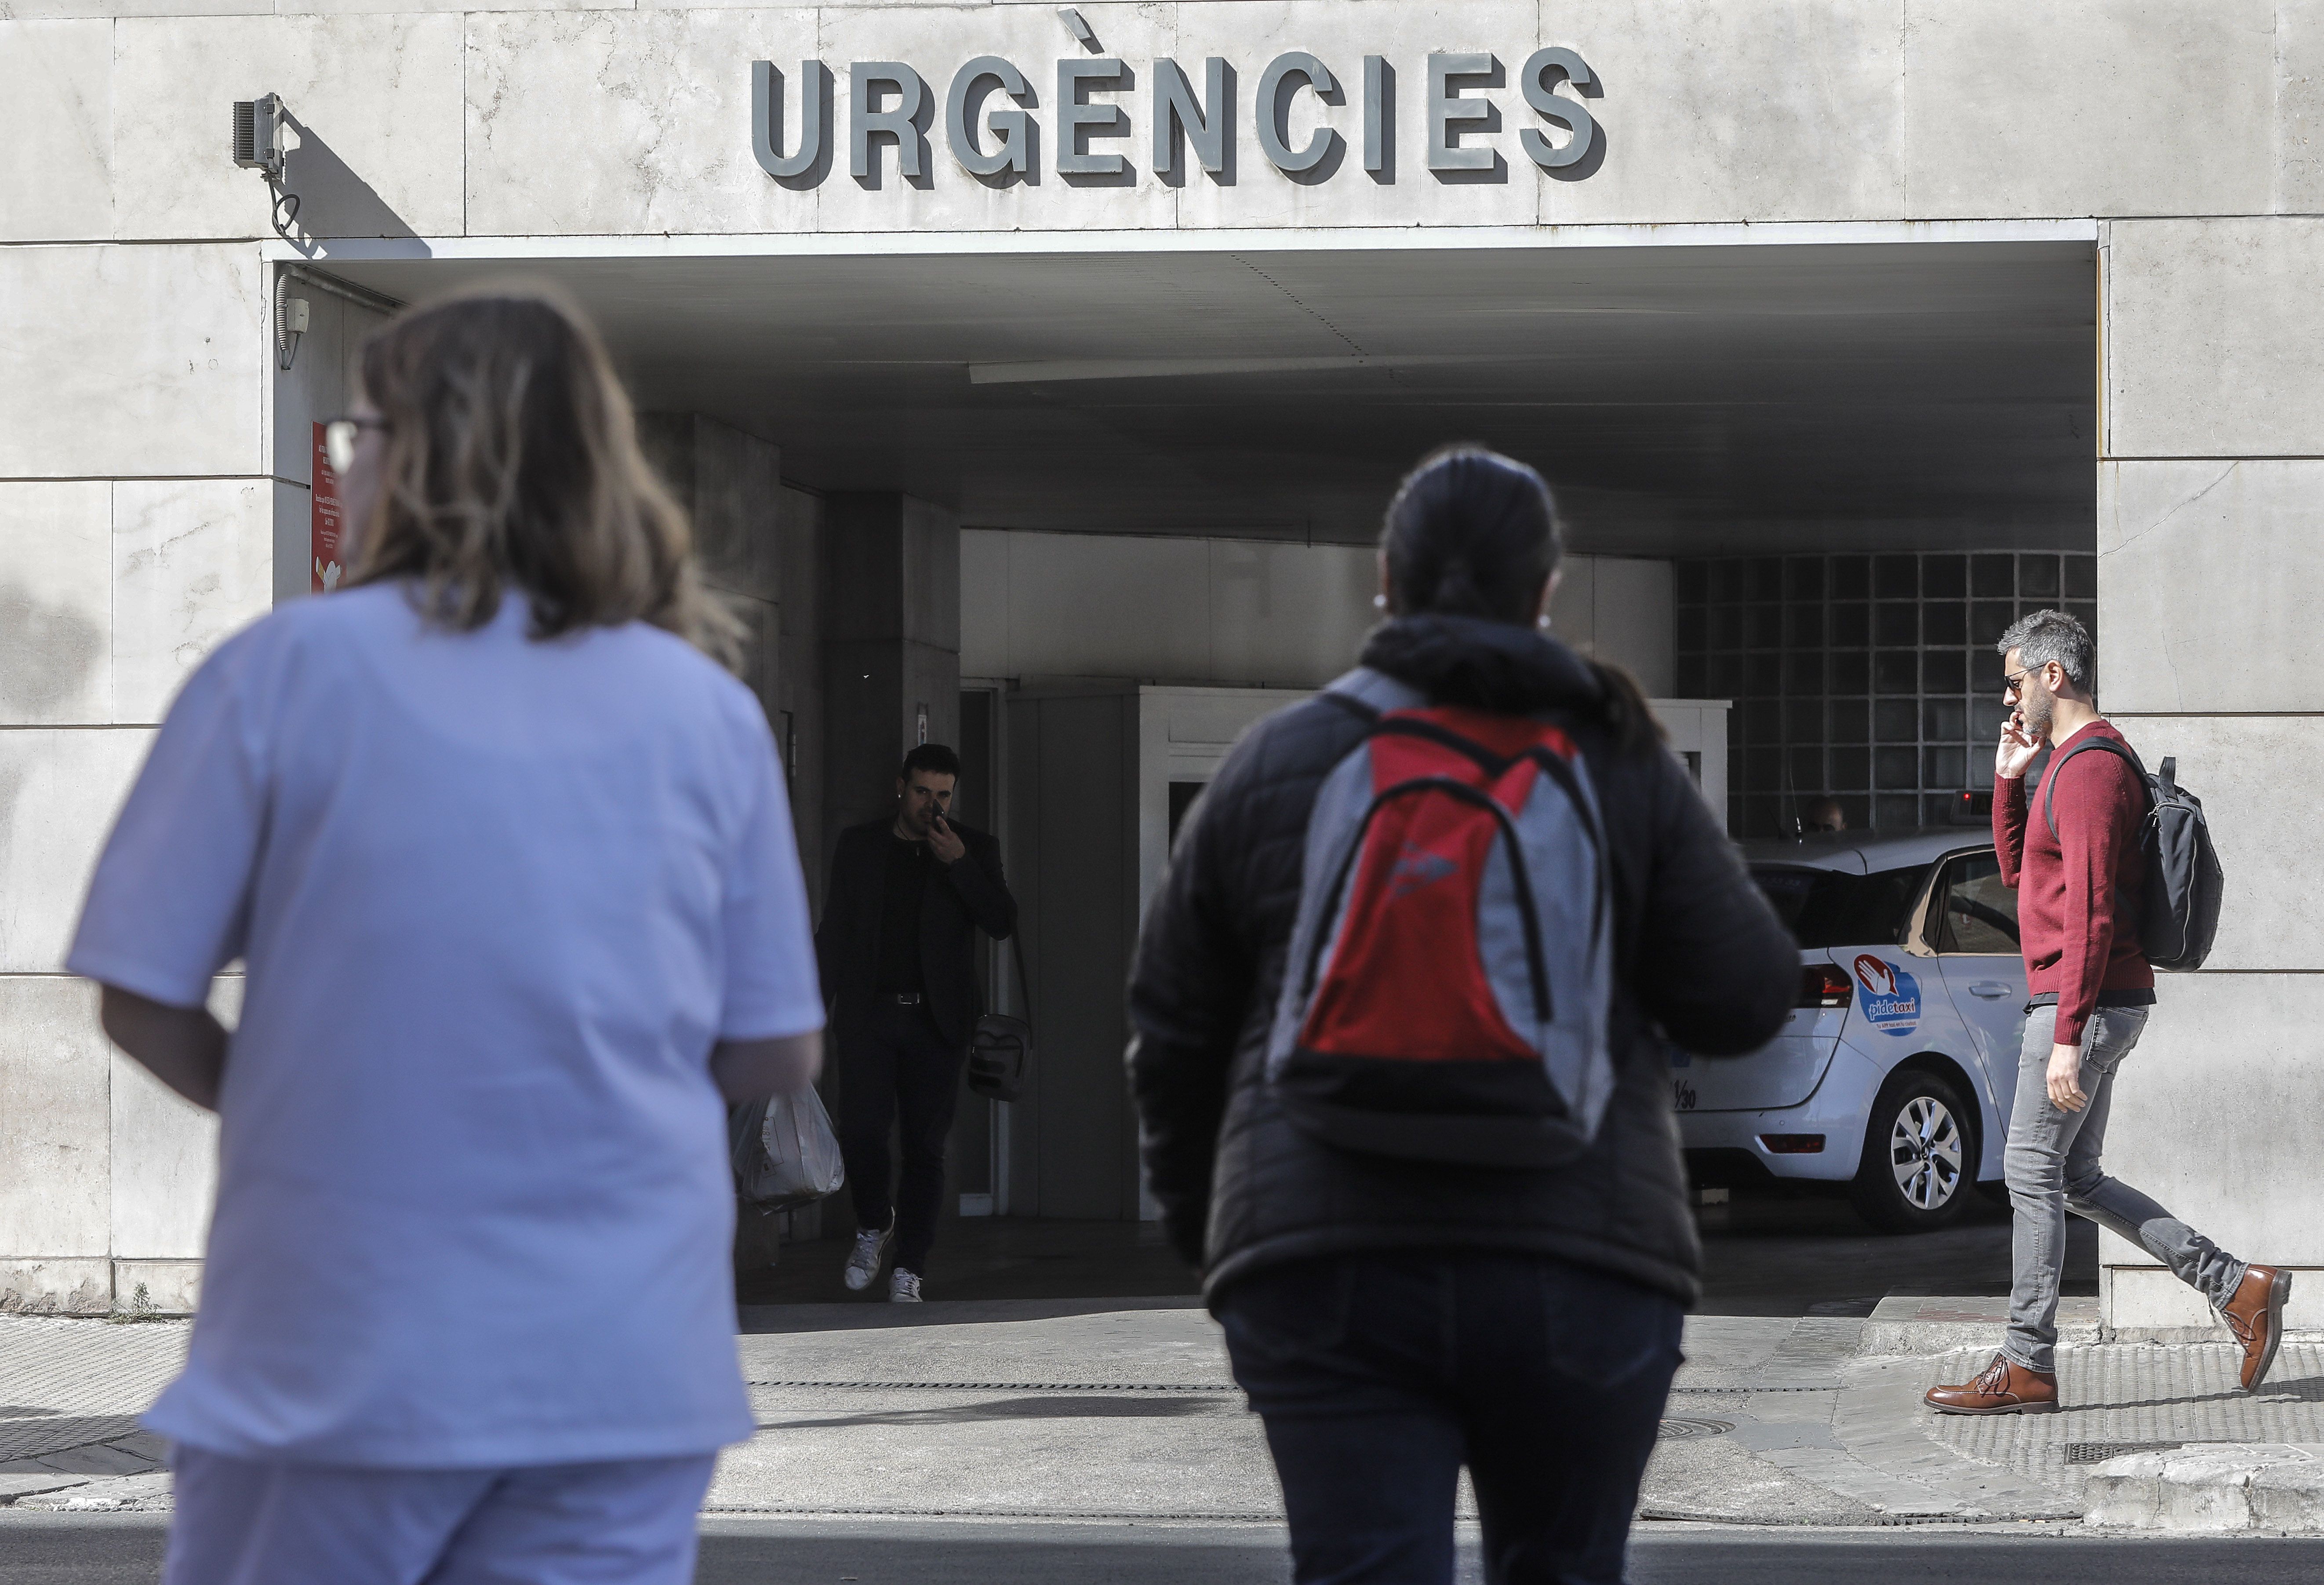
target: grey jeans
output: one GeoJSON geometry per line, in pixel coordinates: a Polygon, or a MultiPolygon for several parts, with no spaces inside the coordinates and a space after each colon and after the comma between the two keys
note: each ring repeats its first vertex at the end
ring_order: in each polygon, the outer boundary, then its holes
{"type": "Polygon", "coordinates": [[[2051,1102],[2046,1075],[2054,1042],[2056,1007],[2034,1007],[2024,1032],[2005,1162],[2014,1215],[2012,1301],[2004,1352],[2019,1366],[2048,1374],[2055,1371],[2056,1316],[2063,1264],[2066,1213],[2069,1210],[2143,1247],[2218,1309],[2235,1293],[2246,1267],[2143,1193],[2103,1173],[2100,1158],[2116,1074],[2145,1027],[2148,1008],[2101,1007],[2085,1024],[2080,1084],[2089,1103],[2081,1112],[2066,1112],[2051,1102]]]}

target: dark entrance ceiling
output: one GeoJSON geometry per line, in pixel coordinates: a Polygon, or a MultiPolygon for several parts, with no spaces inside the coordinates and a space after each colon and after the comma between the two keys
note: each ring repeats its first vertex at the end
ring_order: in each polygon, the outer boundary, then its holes
{"type": "MultiPolygon", "coordinates": [[[[1578,550],[1635,554],[1892,547],[2089,549],[2094,535],[2094,261],[2084,243],[1189,251],[1181,237],[1165,250],[1076,255],[582,258],[523,265],[561,282],[597,316],[645,407],[705,411],[780,444],[785,477],[819,489],[901,488],[954,507],[968,526],[1368,540],[1396,478],[1423,450],[1447,440],[1479,440],[1536,463],[1558,487],[1578,550]]],[[[407,300],[509,267],[464,260],[332,263],[333,272],[407,300]]]]}

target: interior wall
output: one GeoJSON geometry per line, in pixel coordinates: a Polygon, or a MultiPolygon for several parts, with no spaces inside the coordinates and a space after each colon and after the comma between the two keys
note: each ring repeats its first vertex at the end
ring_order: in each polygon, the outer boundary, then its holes
{"type": "MultiPolygon", "coordinates": [[[[964,675],[997,678],[1101,677],[1216,686],[1315,688],[1350,668],[1379,615],[1376,553],[1370,547],[1320,546],[1220,538],[1171,538],[964,529],[960,533],[961,669],[964,675]]],[[[1552,613],[1554,629],[1566,643],[1629,667],[1654,697],[1668,696],[1674,678],[1671,563],[1628,558],[1569,555],[1552,613]]]]}

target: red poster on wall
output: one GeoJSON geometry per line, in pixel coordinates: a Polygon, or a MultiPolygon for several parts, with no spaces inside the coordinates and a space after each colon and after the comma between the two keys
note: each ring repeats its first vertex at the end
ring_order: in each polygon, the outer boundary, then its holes
{"type": "Polygon", "coordinates": [[[337,588],[342,574],[341,551],[343,519],[338,480],[328,464],[324,423],[314,423],[311,502],[311,590],[317,593],[327,592],[337,588]]]}

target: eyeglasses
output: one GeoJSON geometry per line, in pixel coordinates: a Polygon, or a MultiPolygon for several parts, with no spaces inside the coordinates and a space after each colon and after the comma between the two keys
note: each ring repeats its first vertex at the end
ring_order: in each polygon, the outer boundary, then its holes
{"type": "Polygon", "coordinates": [[[2005,675],[2005,693],[2023,695],[2023,679],[2043,671],[2050,663],[2041,664],[2005,675]]]}
{"type": "Polygon", "coordinates": [[[326,459],[334,473],[344,475],[352,465],[360,431],[369,427],[387,433],[392,426],[383,418],[346,416],[327,421],[323,426],[326,459]]]}

